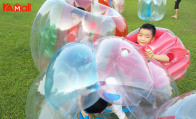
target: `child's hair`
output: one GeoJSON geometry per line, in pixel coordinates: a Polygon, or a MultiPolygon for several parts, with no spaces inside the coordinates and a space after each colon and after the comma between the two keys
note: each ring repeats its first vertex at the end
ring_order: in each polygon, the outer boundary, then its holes
{"type": "Polygon", "coordinates": [[[146,23],[148,24],[144,24],[140,27],[139,31],[142,29],[147,29],[152,31],[153,38],[155,36],[156,30],[155,26],[151,24],[146,23]]]}
{"type": "Polygon", "coordinates": [[[78,14],[76,15],[83,16],[83,12],[82,14],[81,10],[86,11],[85,10],[85,9],[81,7],[77,7],[78,9],[73,9],[71,13],[78,14]],[[79,8],[80,10],[78,10],[79,8]]]}
{"type": "Polygon", "coordinates": [[[104,100],[100,98],[99,99],[96,103],[89,107],[90,108],[85,109],[85,112],[90,113],[100,113],[107,107],[109,103],[104,100]]]}
{"type": "Polygon", "coordinates": [[[77,8],[82,10],[85,11],[85,9],[81,7],[77,7],[77,8]]]}

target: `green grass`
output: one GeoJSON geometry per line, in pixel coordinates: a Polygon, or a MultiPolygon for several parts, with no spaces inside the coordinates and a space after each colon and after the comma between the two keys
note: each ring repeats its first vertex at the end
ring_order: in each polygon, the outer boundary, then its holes
{"type": "MultiPolygon", "coordinates": [[[[31,56],[30,47],[30,35],[31,27],[37,12],[40,7],[45,0],[22,0],[18,1],[12,0],[0,0],[3,3],[9,3],[13,5],[17,2],[22,5],[26,5],[27,3],[31,3],[32,12],[22,12],[18,13],[12,12],[2,12],[2,4],[0,6],[0,119],[25,119],[25,105],[29,89],[32,83],[36,78],[39,74],[39,73],[34,64],[31,56]]],[[[177,84],[180,94],[182,94],[196,89],[196,39],[196,7],[194,7],[196,0],[183,0],[180,5],[179,16],[176,20],[170,18],[175,13],[173,8],[174,4],[173,0],[168,0],[167,7],[167,11],[165,17],[161,21],[153,22],[147,22],[153,24],[158,27],[161,27],[169,29],[177,35],[183,42],[186,48],[190,50],[191,56],[191,61],[190,66],[187,72],[185,77],[182,81],[177,84]]],[[[125,0],[125,6],[124,10],[123,15],[127,21],[129,32],[141,26],[145,21],[140,20],[137,16],[137,4],[138,0],[125,0]]]]}

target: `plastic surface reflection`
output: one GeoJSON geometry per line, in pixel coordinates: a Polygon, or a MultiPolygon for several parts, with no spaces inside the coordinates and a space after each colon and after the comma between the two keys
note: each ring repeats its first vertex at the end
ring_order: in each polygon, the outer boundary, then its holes
{"type": "Polygon", "coordinates": [[[43,72],[32,84],[29,91],[26,103],[25,114],[26,112],[26,119],[58,119],[63,119],[62,115],[59,109],[58,111],[57,111],[48,104],[45,97],[44,89],[46,74],[46,72],[43,72]]]}
{"type": "Polygon", "coordinates": [[[33,59],[36,66],[40,71],[44,70],[47,66],[57,49],[58,49],[68,42],[79,41],[95,42],[97,39],[101,37],[110,35],[115,36],[125,36],[128,34],[127,25],[125,20],[118,12],[113,9],[103,5],[96,2],[90,0],[78,1],[76,5],[74,1],[50,0],[47,0],[42,6],[38,12],[33,24],[31,32],[31,50],[33,59]],[[86,11],[76,8],[77,7],[83,7],[86,11]]]}
{"type": "Polygon", "coordinates": [[[138,17],[143,20],[148,21],[157,21],[161,20],[164,16],[166,11],[166,0],[139,0],[138,5],[137,11],[138,13],[138,17]]]}
{"type": "MultiPolygon", "coordinates": [[[[140,88],[144,90],[142,92],[142,90],[138,92],[138,96],[139,95],[147,96],[152,89],[153,85],[153,81],[152,79],[146,63],[144,59],[137,49],[135,49],[133,45],[125,39],[117,37],[104,37],[103,40],[102,40],[95,42],[95,46],[96,58],[99,81],[104,82],[103,85],[101,85],[103,89],[103,90],[108,89],[113,89],[111,88],[103,86],[105,85],[104,83],[109,84],[111,83],[112,86],[117,86],[116,88],[121,85],[124,86],[128,86],[125,88],[129,88],[133,90],[135,89],[133,88],[140,88]]],[[[119,98],[124,96],[120,96],[120,95],[113,99],[107,99],[106,93],[103,93],[103,97],[104,97],[109,101],[114,100],[112,101],[122,105],[123,101],[119,102],[119,98]]],[[[108,90],[107,92],[108,96],[112,90],[108,90]]],[[[122,93],[125,91],[118,91],[119,93],[122,92],[122,93]]]]}
{"type": "Polygon", "coordinates": [[[185,118],[190,119],[194,119],[196,116],[196,91],[192,91],[188,93],[186,93],[184,94],[175,98],[174,98],[167,102],[159,108],[156,115],[156,119],[176,119],[180,118],[185,119],[185,118]]]}
{"type": "Polygon", "coordinates": [[[96,101],[98,96],[97,92],[98,88],[97,72],[96,67],[94,52],[92,45],[86,43],[80,42],[73,42],[75,43],[70,43],[64,46],[60,49],[58,51],[52,60],[48,68],[46,76],[45,91],[45,96],[49,104],[53,106],[56,110],[61,109],[59,110],[64,110],[64,114],[69,113],[77,112],[78,107],[80,107],[80,109],[84,109],[96,101]],[[92,98],[88,98],[87,100],[87,97],[94,97],[92,98]]]}
{"type": "Polygon", "coordinates": [[[62,112],[64,111],[54,109],[47,101],[45,97],[45,93],[44,89],[45,85],[46,73],[45,70],[32,84],[29,91],[26,103],[25,111],[26,115],[26,119],[69,119],[69,118],[74,116],[72,115],[66,115],[62,112]]]}
{"type": "Polygon", "coordinates": [[[151,119],[154,115],[156,110],[163,104],[174,97],[178,95],[178,91],[176,86],[171,77],[167,73],[159,62],[151,61],[146,62],[146,61],[142,54],[136,49],[132,43],[123,38],[115,37],[104,37],[95,43],[95,47],[97,67],[99,84],[99,92],[101,97],[105,100],[113,104],[121,105],[123,106],[127,106],[127,108],[132,114],[135,118],[147,119],[151,119]]]}
{"type": "MultiPolygon", "coordinates": [[[[174,35],[174,33],[169,30],[164,28],[160,28],[156,27],[155,41],[152,43],[148,45],[143,47],[135,43],[133,44],[144,54],[142,55],[146,56],[145,49],[150,49],[152,50],[154,54],[171,54],[173,57],[171,61],[167,62],[160,62],[162,65],[173,78],[175,80],[182,78],[186,71],[189,66],[190,59],[190,55],[189,50],[186,49],[181,41],[178,37],[174,35]]],[[[133,42],[137,41],[137,37],[139,29],[136,29],[136,30],[130,33],[126,36],[126,39],[132,42],[133,42]]]]}
{"type": "MultiPolygon", "coordinates": [[[[117,105],[118,109],[124,112],[128,118],[153,119],[156,110],[163,104],[178,95],[177,87],[170,76],[166,72],[159,62],[151,61],[147,61],[136,47],[130,42],[124,38],[120,37],[109,36],[107,37],[103,37],[92,44],[85,42],[73,42],[65,45],[58,50],[51,61],[47,70],[46,79],[44,77],[45,73],[33,83],[29,92],[26,109],[27,118],[30,117],[43,119],[45,114],[47,116],[52,114],[49,119],[57,118],[55,119],[80,118],[80,111],[92,106],[100,98],[101,98],[113,105],[117,105]]],[[[107,108],[102,114],[96,115],[92,115],[92,118],[102,118],[107,119],[111,117],[114,118],[118,118],[115,113],[107,108]]]]}

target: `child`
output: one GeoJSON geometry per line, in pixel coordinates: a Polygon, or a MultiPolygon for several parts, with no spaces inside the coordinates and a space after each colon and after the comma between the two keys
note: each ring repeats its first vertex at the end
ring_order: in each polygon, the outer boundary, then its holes
{"type": "Polygon", "coordinates": [[[179,2],[180,4],[181,0],[174,0],[175,2],[175,6],[174,7],[175,11],[175,15],[172,16],[172,18],[177,19],[177,16],[179,8],[179,2]]]}
{"type": "MultiPolygon", "coordinates": [[[[140,27],[139,32],[137,38],[137,43],[142,46],[145,46],[151,43],[155,40],[155,36],[154,38],[156,31],[156,27],[155,29],[154,25],[150,24],[144,24],[140,27]]],[[[164,54],[163,55],[159,55],[152,53],[154,52],[149,49],[146,49],[146,53],[149,58],[154,59],[159,61],[168,62],[170,61],[169,56],[164,54]]]]}
{"type": "Polygon", "coordinates": [[[122,106],[120,105],[114,105],[110,104],[104,100],[100,98],[99,99],[95,104],[94,104],[88,108],[84,110],[81,111],[81,113],[84,118],[85,119],[88,117],[90,118],[91,114],[95,114],[97,116],[101,113],[105,112],[104,111],[107,107],[113,111],[111,112],[113,112],[117,115],[119,119],[128,119],[126,115],[122,110],[122,106]]]}

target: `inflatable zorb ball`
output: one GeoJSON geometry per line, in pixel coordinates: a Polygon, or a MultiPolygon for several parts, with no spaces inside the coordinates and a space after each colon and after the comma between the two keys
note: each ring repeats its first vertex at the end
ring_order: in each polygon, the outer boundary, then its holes
{"type": "Polygon", "coordinates": [[[136,108],[135,112],[132,113],[138,117],[136,118],[143,119],[155,119],[153,118],[157,109],[166,102],[175,97],[178,96],[178,90],[174,80],[172,78],[166,71],[162,65],[158,62],[154,60],[151,60],[147,62],[147,64],[151,73],[152,78],[154,83],[154,86],[151,94],[148,99],[143,99],[140,103],[138,107],[139,108],[136,108]]]}
{"type": "Polygon", "coordinates": [[[109,102],[116,104],[124,105],[129,102],[130,102],[135,102],[131,104],[133,104],[137,102],[141,99],[142,96],[147,96],[152,89],[154,84],[148,68],[146,63],[143,57],[140,53],[130,42],[123,38],[117,37],[104,37],[97,41],[93,44],[95,45],[96,59],[98,75],[98,79],[100,83],[100,89],[101,94],[102,98],[109,102]],[[129,91],[127,93],[133,94],[131,95],[133,96],[129,97],[130,101],[126,99],[128,102],[124,102],[124,97],[125,91],[129,91]],[[119,90],[122,88],[128,89],[127,90],[121,91],[119,90]],[[116,90],[112,90],[116,88],[118,89],[116,90]]]}
{"type": "Polygon", "coordinates": [[[139,0],[138,5],[137,11],[138,15],[139,18],[146,21],[157,21],[161,20],[164,16],[166,11],[166,0],[139,0]]]}
{"type": "Polygon", "coordinates": [[[99,97],[97,92],[98,88],[97,72],[96,68],[95,57],[93,47],[93,46],[94,45],[81,42],[75,42],[67,44],[60,49],[58,51],[52,60],[48,67],[45,84],[45,96],[47,101],[54,109],[59,110],[59,109],[65,113],[63,114],[71,114],[86,108],[87,107],[92,106],[90,105],[96,101],[97,101],[98,97],[99,97]]]}
{"type": "Polygon", "coordinates": [[[60,110],[56,110],[51,106],[50,106],[46,100],[45,95],[44,86],[45,84],[46,72],[42,72],[42,74],[36,79],[35,79],[30,88],[28,93],[27,98],[25,109],[26,119],[63,119],[63,118],[61,114],[60,110]]]}
{"type": "MultiPolygon", "coordinates": [[[[95,47],[97,67],[99,86],[99,91],[101,98],[112,104],[117,105],[125,106],[129,112],[133,113],[138,107],[140,102],[143,98],[148,99],[150,96],[154,83],[151,76],[146,63],[144,59],[140,53],[130,42],[123,38],[119,37],[114,37],[110,36],[112,37],[104,37],[95,42],[94,43],[95,47]]],[[[128,118],[132,117],[132,115],[127,115],[128,118]]]]}
{"type": "Polygon", "coordinates": [[[124,38],[117,37],[113,37],[104,37],[94,42],[95,48],[97,68],[99,85],[99,91],[101,98],[112,104],[121,105],[126,107],[133,115],[137,119],[153,119],[153,114],[154,116],[156,110],[163,104],[173,98],[178,96],[178,91],[174,81],[173,82],[172,78],[165,70],[159,62],[151,61],[147,62],[140,51],[135,47],[133,43],[130,42],[124,38]]]}
{"type": "Polygon", "coordinates": [[[156,119],[195,119],[196,117],[196,91],[192,91],[188,93],[186,93],[170,100],[161,106],[158,110],[156,115],[156,119]]]}
{"type": "Polygon", "coordinates": [[[29,92],[26,105],[26,118],[29,119],[66,119],[74,116],[81,110],[85,109],[95,103],[99,99],[98,90],[97,69],[96,71],[95,57],[93,48],[92,44],[81,42],[73,42],[66,45],[59,49],[52,59],[47,71],[42,73],[37,80],[35,80],[30,89],[29,92]]]}
{"type": "Polygon", "coordinates": [[[105,36],[125,36],[128,34],[127,25],[125,20],[118,12],[111,8],[93,1],[89,0],[74,0],[70,1],[56,0],[47,0],[42,6],[38,12],[36,16],[32,27],[31,34],[31,51],[34,63],[40,72],[44,70],[47,66],[57,49],[58,49],[67,43],[77,41],[81,41],[94,42],[99,38],[105,36]],[[76,8],[81,7],[85,9],[86,11],[76,8]]]}

